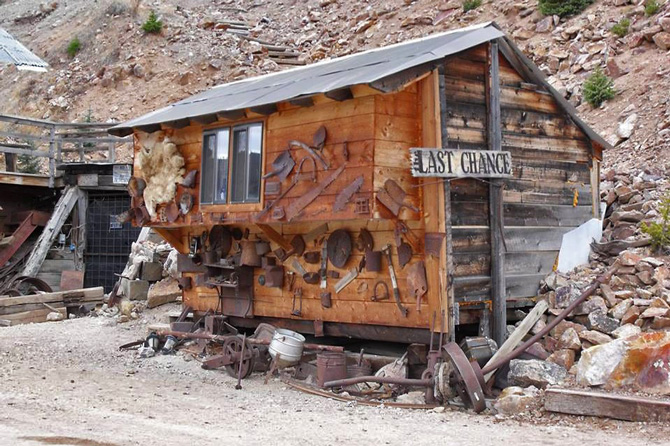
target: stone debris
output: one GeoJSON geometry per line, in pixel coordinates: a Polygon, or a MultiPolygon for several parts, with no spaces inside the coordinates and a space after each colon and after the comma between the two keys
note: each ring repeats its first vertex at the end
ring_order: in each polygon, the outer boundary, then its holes
{"type": "Polygon", "coordinates": [[[538,402],[540,393],[538,388],[534,386],[525,387],[511,386],[504,389],[493,404],[494,409],[500,414],[506,416],[510,416],[528,412],[536,407],[538,402]]]}
{"type": "Polygon", "coordinates": [[[525,387],[532,385],[543,389],[549,385],[556,385],[561,383],[567,376],[567,370],[563,367],[552,362],[537,360],[523,360],[515,359],[510,362],[508,378],[510,384],[525,387]]]}

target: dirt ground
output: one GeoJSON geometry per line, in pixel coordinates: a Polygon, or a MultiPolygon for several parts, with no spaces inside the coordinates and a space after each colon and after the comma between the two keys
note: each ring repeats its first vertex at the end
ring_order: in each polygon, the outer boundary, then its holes
{"type": "Polygon", "coordinates": [[[589,420],[543,414],[528,421],[501,419],[491,415],[479,415],[448,408],[443,412],[362,406],[304,394],[289,388],[277,378],[264,386],[262,375],[256,374],[243,382],[243,390],[234,390],[235,380],[224,372],[202,370],[199,363],[180,354],[142,359],[133,351],[119,351],[118,345],[144,337],[147,323],[159,320],[161,311],[144,315],[142,320],[116,325],[114,318],[84,318],[54,323],[25,325],[0,329],[0,440],[1,445],[68,445],[85,446],[226,444],[231,445],[380,445],[426,444],[475,445],[541,444],[546,445],[591,445],[668,444],[670,427],[652,424],[589,420]]]}

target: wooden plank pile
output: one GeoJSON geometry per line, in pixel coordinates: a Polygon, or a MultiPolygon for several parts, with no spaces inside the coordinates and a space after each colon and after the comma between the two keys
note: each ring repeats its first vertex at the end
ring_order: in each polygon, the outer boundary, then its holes
{"type": "Polygon", "coordinates": [[[11,326],[21,324],[47,321],[47,315],[52,312],[60,312],[64,317],[68,316],[66,310],[71,307],[78,307],[82,305],[102,304],[104,293],[104,287],[96,287],[82,289],[49,293],[20,296],[0,296],[0,326],[11,326]]]}

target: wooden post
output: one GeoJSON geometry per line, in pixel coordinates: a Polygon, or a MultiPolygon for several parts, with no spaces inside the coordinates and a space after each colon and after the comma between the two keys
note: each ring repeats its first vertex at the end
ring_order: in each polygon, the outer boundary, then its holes
{"type": "Polygon", "coordinates": [[[56,172],[55,165],[55,125],[51,125],[50,128],[49,151],[49,187],[53,189],[55,182],[55,176],[56,172]]]}
{"type": "MultiPolygon", "coordinates": [[[[443,185],[444,201],[444,220],[446,251],[446,260],[445,264],[446,272],[446,293],[448,306],[447,310],[448,332],[450,341],[455,341],[455,329],[460,315],[458,306],[455,301],[453,285],[453,257],[451,203],[451,192],[450,181],[444,181],[443,185]]],[[[443,148],[448,148],[448,134],[447,130],[448,114],[446,97],[445,74],[445,67],[443,63],[438,67],[439,95],[439,110],[440,146],[443,148]]]]}
{"type": "Polygon", "coordinates": [[[115,162],[115,144],[114,142],[110,142],[109,145],[108,163],[114,164],[115,162]]]}
{"type": "Polygon", "coordinates": [[[86,241],[87,233],[86,235],[88,197],[88,193],[80,188],[76,206],[77,210],[76,216],[77,220],[75,246],[75,269],[79,271],[85,271],[85,259],[86,241]]]}
{"type": "MultiPolygon", "coordinates": [[[[423,147],[441,147],[440,105],[439,94],[439,78],[437,70],[433,70],[430,75],[420,81],[422,125],[422,141],[423,147]]],[[[440,331],[443,324],[439,323],[442,311],[447,315],[450,308],[447,289],[446,247],[444,242],[440,248],[438,257],[429,256],[425,258],[426,271],[428,284],[428,302],[431,312],[436,312],[437,322],[434,331],[440,331]]],[[[445,233],[444,188],[441,182],[437,181],[433,178],[427,178],[422,180],[423,215],[426,232],[439,233],[445,233]]],[[[450,333],[448,323],[444,328],[444,333],[450,333]]]]}
{"type": "Polygon", "coordinates": [[[17,162],[17,158],[15,154],[11,153],[5,153],[6,171],[9,172],[16,172],[17,165],[16,160],[17,162]]]}
{"type": "MultiPolygon", "coordinates": [[[[503,344],[506,339],[506,296],[505,271],[504,263],[505,259],[503,232],[504,225],[503,218],[503,208],[502,179],[491,179],[489,189],[489,222],[491,238],[491,271],[492,327],[492,336],[499,346],[503,344]]],[[[499,56],[498,41],[488,43],[486,81],[487,111],[487,137],[489,150],[501,150],[502,133],[501,128],[499,64],[499,56]]]]}

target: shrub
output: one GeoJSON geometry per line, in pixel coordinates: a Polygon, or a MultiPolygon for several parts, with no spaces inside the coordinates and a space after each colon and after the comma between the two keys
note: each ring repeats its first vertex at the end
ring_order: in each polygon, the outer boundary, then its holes
{"type": "Polygon", "coordinates": [[[641,225],[641,231],[649,235],[651,239],[652,247],[657,250],[665,247],[670,246],[670,195],[663,198],[659,206],[659,211],[661,218],[661,222],[653,222],[648,225],[643,222],[641,225]]]}
{"type": "Polygon", "coordinates": [[[17,170],[22,173],[33,174],[39,174],[40,172],[41,164],[39,158],[28,154],[20,154],[17,159],[17,170]]]}
{"type": "Polygon", "coordinates": [[[539,0],[538,5],[540,12],[544,15],[557,15],[563,17],[578,14],[591,4],[593,3],[593,0],[539,0]]]}
{"type": "Polygon", "coordinates": [[[119,16],[124,14],[129,11],[129,7],[126,3],[119,1],[114,1],[106,8],[105,13],[112,16],[119,16]]]}
{"type": "Polygon", "coordinates": [[[660,6],[656,0],[647,0],[645,3],[645,12],[647,16],[651,16],[655,14],[660,10],[660,6]]]}
{"type": "Polygon", "coordinates": [[[159,20],[154,11],[152,11],[149,16],[146,22],[142,25],[142,29],[147,33],[151,33],[155,34],[161,32],[163,25],[163,21],[159,20]]]}
{"type": "Polygon", "coordinates": [[[597,68],[589,78],[585,82],[583,88],[583,97],[591,106],[595,108],[600,106],[605,101],[611,99],[615,96],[615,91],[613,85],[613,80],[603,73],[600,68],[597,68]]]}
{"type": "Polygon", "coordinates": [[[81,50],[81,43],[78,38],[79,37],[74,37],[69,43],[67,47],[67,54],[68,54],[70,58],[74,58],[77,53],[81,50]]]}
{"type": "Polygon", "coordinates": [[[481,6],[482,2],[482,0],[465,0],[462,5],[463,7],[463,11],[466,12],[476,9],[481,6]]]}
{"type": "Polygon", "coordinates": [[[613,33],[619,37],[624,37],[628,32],[628,31],[630,24],[630,20],[626,18],[622,19],[618,22],[618,23],[613,26],[611,30],[612,32],[613,33]]]}

